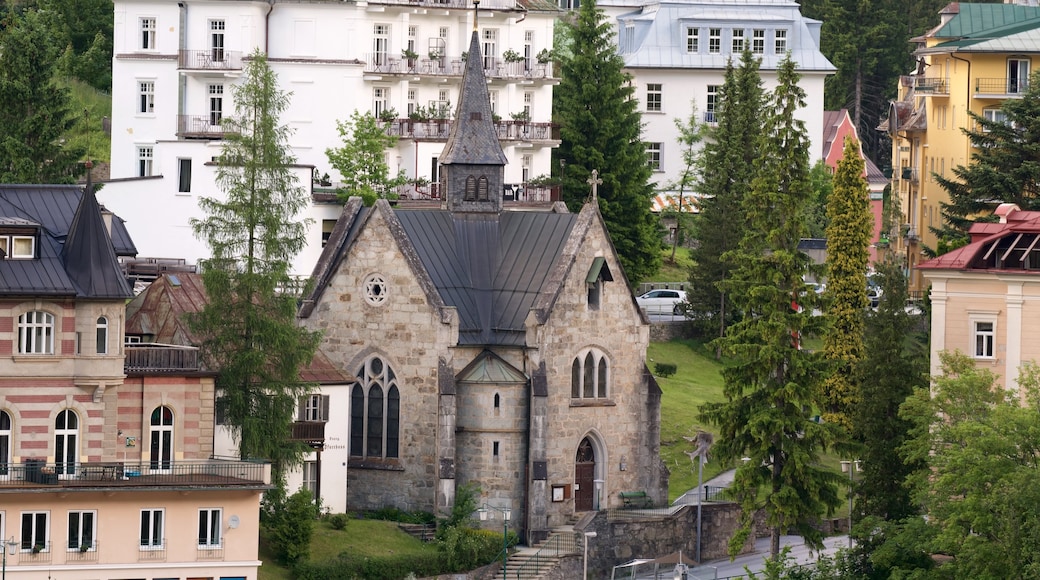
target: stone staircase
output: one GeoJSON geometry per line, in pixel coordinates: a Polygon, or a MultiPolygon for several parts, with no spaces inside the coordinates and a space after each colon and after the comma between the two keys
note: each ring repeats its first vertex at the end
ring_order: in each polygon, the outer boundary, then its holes
{"type": "Polygon", "coordinates": [[[537,580],[554,568],[562,557],[581,553],[582,547],[578,541],[572,522],[553,530],[544,541],[535,546],[520,546],[507,560],[507,576],[500,567],[493,580],[537,580]]]}

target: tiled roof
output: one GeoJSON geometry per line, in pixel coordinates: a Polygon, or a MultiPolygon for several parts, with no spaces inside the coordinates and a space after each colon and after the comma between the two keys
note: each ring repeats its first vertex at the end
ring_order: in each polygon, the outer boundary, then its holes
{"type": "Polygon", "coordinates": [[[917,266],[923,270],[977,270],[1032,273],[1040,276],[1040,270],[1027,270],[1026,251],[1040,248],[1040,212],[1019,210],[1014,206],[1001,206],[997,211],[1003,213],[1002,221],[995,223],[976,223],[971,226],[970,231],[972,242],[964,246],[922,263],[917,266]]]}

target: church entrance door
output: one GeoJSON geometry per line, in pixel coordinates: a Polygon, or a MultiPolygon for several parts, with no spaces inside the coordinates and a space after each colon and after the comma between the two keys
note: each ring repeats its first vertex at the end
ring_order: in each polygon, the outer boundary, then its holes
{"type": "Polygon", "coordinates": [[[587,437],[581,441],[576,454],[575,467],[575,511],[589,511],[593,509],[595,469],[595,456],[593,446],[587,437]]]}

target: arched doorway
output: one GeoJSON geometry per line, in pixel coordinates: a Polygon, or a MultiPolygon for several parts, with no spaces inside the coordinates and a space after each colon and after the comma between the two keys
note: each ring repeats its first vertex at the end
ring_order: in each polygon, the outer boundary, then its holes
{"type": "Polygon", "coordinates": [[[575,505],[575,511],[589,511],[593,509],[595,489],[596,460],[594,446],[589,437],[584,437],[578,447],[575,459],[575,489],[574,493],[575,505]]]}

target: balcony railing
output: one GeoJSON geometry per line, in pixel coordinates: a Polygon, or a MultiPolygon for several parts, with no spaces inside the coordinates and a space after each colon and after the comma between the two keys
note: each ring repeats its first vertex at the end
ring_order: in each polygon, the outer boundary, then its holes
{"type": "Polygon", "coordinates": [[[237,51],[231,51],[215,48],[206,50],[179,50],[178,64],[180,69],[193,70],[234,71],[242,69],[242,53],[237,51]]]}
{"type": "Polygon", "coordinates": [[[901,179],[909,182],[915,184],[919,182],[919,172],[918,168],[914,167],[903,167],[901,173],[901,179]]]}
{"type": "Polygon", "coordinates": [[[124,348],[125,355],[124,370],[128,373],[143,373],[186,372],[199,371],[201,367],[198,348],[181,346],[150,343],[146,345],[142,343],[126,344],[124,348]]]}
{"type": "MultiPolygon", "coordinates": [[[[385,127],[388,134],[405,139],[428,140],[446,140],[453,120],[445,119],[424,121],[407,119],[397,119],[386,123],[385,127]]],[[[507,121],[500,120],[494,123],[499,140],[506,141],[547,141],[559,139],[559,129],[555,124],[541,122],[507,121]]]]}
{"type": "Polygon", "coordinates": [[[222,138],[225,132],[223,128],[220,124],[222,116],[218,114],[213,113],[206,115],[178,115],[177,136],[184,138],[202,138],[217,139],[222,138]]]}
{"type": "Polygon", "coordinates": [[[976,79],[975,91],[976,95],[1012,96],[1024,94],[1028,89],[1028,78],[980,78],[976,79]]]}
{"type": "Polygon", "coordinates": [[[713,109],[712,111],[705,111],[703,114],[703,122],[710,125],[716,125],[718,121],[717,118],[716,113],[713,109]]]}
{"type": "Polygon", "coordinates": [[[914,76],[914,87],[916,92],[926,94],[934,94],[949,95],[949,86],[948,79],[944,78],[926,77],[918,77],[914,76]]]}
{"type": "Polygon", "coordinates": [[[292,425],[291,438],[292,440],[304,443],[313,447],[318,446],[324,446],[326,421],[295,421],[292,425]]]}
{"type": "MultiPolygon", "coordinates": [[[[469,0],[369,0],[369,4],[374,5],[400,5],[414,7],[421,7],[445,9],[455,9],[472,10],[472,2],[469,0]]],[[[507,0],[487,0],[481,5],[487,4],[487,9],[515,9],[515,3],[507,0]]]]}
{"type": "Polygon", "coordinates": [[[98,561],[98,555],[99,551],[98,543],[95,541],[81,544],[76,544],[66,543],[66,554],[65,558],[67,562],[94,562],[98,561]]]}
{"type": "Polygon", "coordinates": [[[26,489],[93,488],[99,487],[113,488],[202,486],[221,487],[252,487],[270,484],[270,465],[266,463],[234,460],[164,461],[83,462],[73,463],[46,463],[41,459],[27,459],[21,464],[0,464],[0,492],[26,489]]]}
{"type": "MultiPolygon", "coordinates": [[[[394,56],[389,53],[368,53],[366,57],[365,73],[417,76],[461,76],[465,67],[465,61],[460,57],[443,57],[435,59],[425,58],[407,59],[394,56]]],[[[532,80],[543,79],[552,79],[552,70],[551,63],[540,63],[533,59],[527,59],[517,62],[508,62],[503,59],[486,56],[483,60],[485,77],[495,79],[532,80]]]]}

